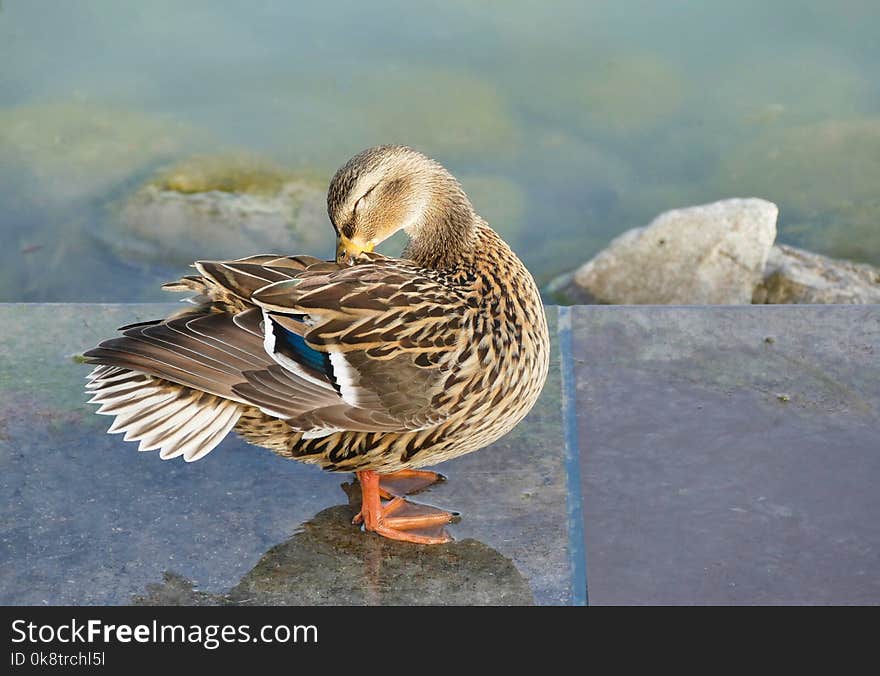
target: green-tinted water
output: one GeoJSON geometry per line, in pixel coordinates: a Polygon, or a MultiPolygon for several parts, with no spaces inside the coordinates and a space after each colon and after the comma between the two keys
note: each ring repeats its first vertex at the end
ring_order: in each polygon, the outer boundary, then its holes
{"type": "MultiPolygon", "coordinates": [[[[333,170],[359,149],[378,143],[409,143],[436,157],[458,175],[481,213],[510,240],[542,282],[590,257],[614,235],[670,208],[732,196],[765,196],[781,206],[780,240],[834,255],[880,263],[880,39],[880,5],[870,0],[743,2],[695,0],[588,2],[366,2],[209,1],[132,3],[109,0],[4,0],[0,19],[0,300],[161,300],[157,284],[182,272],[188,256],[244,255],[275,240],[240,234],[211,236],[211,219],[176,241],[175,219],[164,222],[162,209],[132,213],[131,198],[159,170],[199,154],[247,156],[249,163],[276,165],[306,186],[285,209],[312,209],[333,170]]],[[[324,232],[290,237],[317,255],[331,255],[328,223],[324,232]]],[[[233,203],[223,216],[232,222],[242,205],[233,203]]]]}

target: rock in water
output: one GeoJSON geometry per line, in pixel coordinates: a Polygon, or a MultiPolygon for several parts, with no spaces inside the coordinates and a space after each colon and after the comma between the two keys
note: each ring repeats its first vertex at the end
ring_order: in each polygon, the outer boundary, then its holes
{"type": "Polygon", "coordinates": [[[764,304],[798,303],[805,304],[817,303],[838,304],[863,303],[880,303],[880,269],[870,265],[835,259],[785,245],[776,245],[771,250],[767,262],[763,281],[755,288],[753,303],[764,304]]]}
{"type": "Polygon", "coordinates": [[[776,235],[777,205],[765,200],[750,198],[728,200],[665,212],[645,227],[630,230],[613,240],[608,247],[576,271],[563,292],[574,301],[614,304],[750,304],[755,286],[762,281],[765,264],[776,235]]]}
{"type": "Polygon", "coordinates": [[[128,199],[113,220],[114,228],[102,237],[120,258],[133,261],[184,266],[197,259],[221,259],[257,253],[305,250],[323,251],[329,255],[332,250],[332,230],[326,215],[325,185],[307,176],[299,176],[260,160],[249,158],[201,157],[189,160],[160,174],[128,199]]]}

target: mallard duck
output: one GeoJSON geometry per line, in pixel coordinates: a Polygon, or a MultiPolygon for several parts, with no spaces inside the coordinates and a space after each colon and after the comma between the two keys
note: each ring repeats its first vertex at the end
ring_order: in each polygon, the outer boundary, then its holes
{"type": "Polygon", "coordinates": [[[485,447],[512,429],[535,404],[548,373],[549,341],[545,315],[535,281],[515,254],[475,211],[458,182],[443,166],[407,146],[378,146],[359,153],[336,172],[328,189],[328,212],[337,236],[336,260],[327,262],[310,256],[257,255],[230,261],[199,261],[193,265],[198,272],[163,287],[193,294],[190,307],[167,318],[121,327],[121,334],[84,354],[95,367],[86,386],[100,414],[116,416],[109,430],[139,444],[139,451],[158,450],[162,459],[198,460],[215,448],[230,431],[283,457],[316,464],[332,472],[356,472],[361,488],[362,506],[354,520],[366,530],[394,539],[431,545],[450,540],[444,528],[456,514],[406,500],[406,496],[443,479],[438,473],[420,469],[485,447]],[[401,259],[380,255],[373,248],[401,229],[410,239],[401,259]]]}

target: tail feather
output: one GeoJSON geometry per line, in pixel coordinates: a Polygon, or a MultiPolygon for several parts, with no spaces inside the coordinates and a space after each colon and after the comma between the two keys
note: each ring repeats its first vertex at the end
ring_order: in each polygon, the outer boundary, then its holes
{"type": "Polygon", "coordinates": [[[115,366],[100,365],[89,374],[86,389],[92,396],[90,403],[100,404],[97,413],[116,417],[107,433],[123,433],[125,441],[139,441],[139,451],[159,450],[162,460],[182,456],[188,463],[202,458],[220,443],[236,424],[243,408],[237,402],[170,382],[157,377],[115,366]]]}

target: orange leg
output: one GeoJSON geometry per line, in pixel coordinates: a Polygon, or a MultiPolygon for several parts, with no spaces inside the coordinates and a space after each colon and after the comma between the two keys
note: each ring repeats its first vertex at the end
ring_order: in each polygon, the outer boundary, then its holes
{"type": "Polygon", "coordinates": [[[392,539],[422,544],[439,544],[452,540],[442,526],[455,518],[454,514],[428,506],[408,502],[402,497],[398,496],[385,503],[382,502],[380,479],[381,475],[373,471],[356,472],[362,489],[362,509],[354,519],[354,523],[363,522],[364,529],[392,539]]]}
{"type": "MultiPolygon", "coordinates": [[[[396,472],[379,474],[379,495],[384,500],[391,500],[396,497],[401,497],[418,493],[437,483],[446,482],[446,477],[440,473],[424,470],[404,469],[396,472]]],[[[359,513],[355,520],[355,524],[361,523],[362,519],[359,513]]]]}

